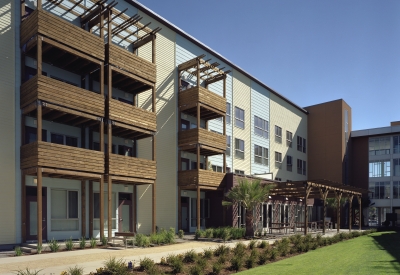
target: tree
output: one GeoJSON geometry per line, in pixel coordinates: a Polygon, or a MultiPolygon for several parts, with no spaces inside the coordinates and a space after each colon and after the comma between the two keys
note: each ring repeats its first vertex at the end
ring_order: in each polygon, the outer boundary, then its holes
{"type": "Polygon", "coordinates": [[[245,221],[246,225],[246,236],[254,237],[253,218],[253,211],[259,204],[268,200],[269,191],[275,187],[273,184],[263,185],[260,180],[254,180],[250,181],[245,178],[240,180],[238,185],[234,186],[228,193],[226,196],[229,201],[224,201],[221,203],[225,206],[231,206],[235,203],[239,203],[246,208],[246,217],[245,221]]]}
{"type": "MultiPolygon", "coordinates": [[[[333,210],[333,217],[332,221],[333,223],[337,223],[337,206],[338,208],[337,198],[327,198],[325,202],[328,208],[334,209],[333,210]]],[[[345,201],[346,203],[346,199],[345,197],[341,197],[340,204],[340,206],[344,205],[345,201]]],[[[340,209],[339,210],[340,212],[340,209]]]]}

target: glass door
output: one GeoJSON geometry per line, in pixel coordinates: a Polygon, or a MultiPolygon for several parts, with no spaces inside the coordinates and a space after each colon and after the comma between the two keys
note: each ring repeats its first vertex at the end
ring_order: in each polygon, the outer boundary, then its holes
{"type": "Polygon", "coordinates": [[[119,217],[119,222],[118,231],[121,232],[131,232],[133,231],[132,220],[132,194],[128,193],[119,193],[119,205],[118,209],[119,217]]]}
{"type": "MultiPolygon", "coordinates": [[[[37,239],[37,198],[37,188],[32,186],[27,186],[26,189],[26,239],[32,241],[36,241],[37,239]]],[[[42,190],[42,240],[45,241],[47,240],[47,196],[46,192],[47,188],[43,187],[42,190]]]]}

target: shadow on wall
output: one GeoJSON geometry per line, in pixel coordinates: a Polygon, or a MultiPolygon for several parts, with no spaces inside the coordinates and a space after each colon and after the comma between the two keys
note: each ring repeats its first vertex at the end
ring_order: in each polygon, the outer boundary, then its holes
{"type": "Polygon", "coordinates": [[[392,256],[395,259],[391,261],[377,261],[373,268],[378,270],[375,271],[384,273],[386,269],[393,270],[394,268],[397,272],[397,274],[400,274],[400,245],[399,247],[400,241],[400,232],[384,232],[381,234],[376,236],[372,236],[375,244],[379,249],[384,250],[392,256]]]}

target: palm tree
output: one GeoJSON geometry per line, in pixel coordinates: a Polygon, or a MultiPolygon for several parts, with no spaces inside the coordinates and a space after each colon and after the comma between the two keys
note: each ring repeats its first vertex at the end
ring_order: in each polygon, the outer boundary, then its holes
{"type": "MultiPolygon", "coordinates": [[[[333,211],[333,216],[332,223],[334,223],[338,224],[337,219],[337,206],[338,208],[337,198],[327,198],[325,202],[327,207],[332,209],[333,211]]],[[[346,198],[345,197],[341,197],[340,203],[340,207],[346,202],[346,198]]],[[[339,210],[340,212],[340,209],[339,210]]]]}
{"type": "Polygon", "coordinates": [[[246,236],[254,237],[253,218],[253,210],[261,203],[266,201],[270,192],[276,185],[270,184],[266,185],[262,185],[260,180],[254,180],[250,181],[245,178],[239,181],[239,184],[235,186],[230,190],[226,196],[230,201],[223,201],[221,205],[227,206],[231,206],[235,203],[239,203],[246,208],[246,221],[245,219],[246,227],[246,236]]]}

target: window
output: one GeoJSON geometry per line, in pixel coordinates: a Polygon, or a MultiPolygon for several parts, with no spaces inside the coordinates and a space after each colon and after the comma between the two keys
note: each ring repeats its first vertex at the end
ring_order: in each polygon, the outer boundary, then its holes
{"type": "MultiPolygon", "coordinates": [[[[94,211],[93,216],[94,219],[93,224],[94,230],[99,230],[100,228],[100,194],[98,193],[94,193],[93,196],[94,211]]],[[[112,229],[116,230],[117,229],[116,216],[117,209],[116,204],[115,193],[112,193],[111,195],[112,223],[112,229]]],[[[104,211],[104,227],[107,231],[108,225],[108,211],[104,211]]],[[[104,194],[104,209],[108,209],[108,194],[106,191],[104,194]]]]}
{"type": "MultiPolygon", "coordinates": [[[[197,170],[197,162],[195,161],[191,161],[191,170],[197,170]]],[[[202,163],[200,163],[200,169],[204,169],[204,164],[202,163]]]]}
{"type": "Polygon", "coordinates": [[[393,199],[400,199],[400,181],[394,181],[393,184],[393,199]]]}
{"type": "Polygon", "coordinates": [[[282,143],[282,128],[276,125],[275,126],[275,141],[279,143],[282,143]]]}
{"type": "Polygon", "coordinates": [[[389,159],[384,161],[369,162],[369,177],[386,177],[390,176],[390,169],[391,167],[389,159]]]}
{"type": "Polygon", "coordinates": [[[180,86],[181,91],[183,91],[192,87],[192,85],[188,82],[181,79],[181,88],[180,86]]]}
{"type": "Polygon", "coordinates": [[[269,128],[268,121],[265,120],[256,116],[254,116],[254,130],[255,134],[256,134],[265,138],[268,138],[268,130],[269,128]]]}
{"type": "Polygon", "coordinates": [[[254,159],[255,163],[258,163],[263,165],[268,166],[268,148],[266,148],[256,145],[254,145],[254,159]]]}
{"type": "Polygon", "coordinates": [[[182,119],[181,120],[181,131],[189,130],[190,126],[190,122],[188,120],[182,119]]]}
{"type": "Polygon", "coordinates": [[[223,167],[215,165],[212,165],[212,170],[215,172],[222,172],[223,171],[223,167]]]}
{"type": "MultiPolygon", "coordinates": [[[[93,150],[100,151],[100,144],[97,142],[93,142],[93,150]]],[[[116,145],[114,144],[112,144],[112,152],[113,154],[117,154],[116,145]]],[[[104,143],[104,151],[107,152],[108,150],[108,143],[104,143]]]]}
{"type": "Polygon", "coordinates": [[[235,157],[240,159],[244,159],[244,141],[240,139],[235,138],[235,157]]]}
{"type": "Polygon", "coordinates": [[[393,176],[400,176],[400,158],[398,159],[393,159],[393,176]]]}
{"type": "Polygon", "coordinates": [[[303,175],[306,175],[306,161],[303,161],[303,175]]]}
{"type": "Polygon", "coordinates": [[[123,145],[118,145],[118,154],[120,155],[127,156],[131,156],[129,157],[133,156],[132,151],[133,151],[131,147],[123,145]]]}
{"type": "Polygon", "coordinates": [[[244,175],[245,174],[243,170],[239,170],[235,169],[235,174],[242,175],[244,175]]]}
{"type": "MultiPolygon", "coordinates": [[[[29,144],[29,143],[37,141],[37,128],[32,127],[28,126],[25,126],[25,144],[29,144]]],[[[47,141],[47,130],[43,129],[42,130],[42,141],[47,141]]]]}
{"type": "Polygon", "coordinates": [[[226,123],[229,124],[231,123],[231,105],[228,101],[226,104],[226,123]]]}
{"type": "Polygon", "coordinates": [[[59,190],[53,189],[51,191],[51,231],[74,231],[79,230],[78,203],[78,191],[59,190]]]}
{"type": "Polygon", "coordinates": [[[275,181],[282,181],[282,179],[278,177],[275,177],[275,181]]]}
{"type": "MultiPolygon", "coordinates": [[[[36,76],[37,72],[37,70],[38,69],[34,68],[28,66],[25,66],[25,81],[29,80],[30,79],[35,76],[36,76]]],[[[47,76],[47,73],[43,71],[42,70],[42,75],[47,76]]]]}
{"type": "Polygon", "coordinates": [[[292,132],[288,131],[286,131],[286,139],[287,145],[288,147],[292,147],[292,142],[293,136],[292,132]]]}
{"type": "Polygon", "coordinates": [[[229,156],[231,155],[231,137],[227,135],[226,138],[226,142],[227,146],[226,151],[226,155],[229,156]]]}
{"type": "Polygon", "coordinates": [[[306,153],[306,139],[299,136],[297,138],[297,150],[301,152],[306,153]]]}
{"type": "Polygon", "coordinates": [[[373,192],[371,193],[369,193],[371,199],[389,199],[390,197],[390,182],[376,182],[372,183],[369,183],[369,191],[373,192]]]}
{"type": "Polygon", "coordinates": [[[190,160],[186,158],[181,158],[181,161],[182,171],[189,170],[189,166],[190,160]]]}
{"type": "Polygon", "coordinates": [[[78,138],[74,137],[67,136],[59,134],[53,133],[51,133],[51,143],[53,143],[70,146],[77,147],[78,147],[78,138]]]}
{"type": "Polygon", "coordinates": [[[400,136],[394,136],[393,139],[393,153],[396,154],[400,153],[400,136]]]}
{"type": "Polygon", "coordinates": [[[381,155],[390,154],[390,137],[381,137],[379,138],[370,138],[369,141],[369,155],[381,155]]]}
{"type": "Polygon", "coordinates": [[[302,174],[303,168],[303,161],[299,159],[297,159],[297,172],[298,174],[302,174]]]}
{"type": "Polygon", "coordinates": [[[287,169],[287,171],[292,171],[292,156],[290,156],[288,155],[286,159],[287,169]]]}
{"type": "Polygon", "coordinates": [[[245,128],[244,115],[244,110],[237,107],[235,107],[235,126],[239,127],[239,128],[243,129],[245,128]]]}
{"type": "Polygon", "coordinates": [[[275,162],[280,163],[282,163],[282,154],[279,152],[275,152],[275,162]]]}
{"type": "Polygon", "coordinates": [[[53,75],[50,75],[50,78],[55,79],[62,82],[78,87],[79,87],[79,85],[73,82],[57,77],[53,75]]]}
{"type": "Polygon", "coordinates": [[[118,97],[118,101],[131,105],[133,105],[133,101],[128,100],[124,98],[118,97]]]}

